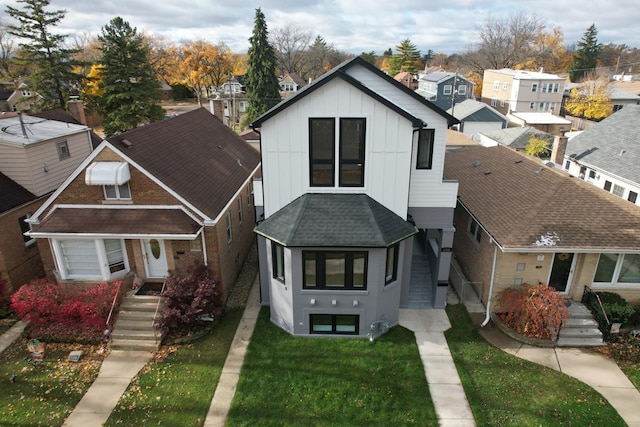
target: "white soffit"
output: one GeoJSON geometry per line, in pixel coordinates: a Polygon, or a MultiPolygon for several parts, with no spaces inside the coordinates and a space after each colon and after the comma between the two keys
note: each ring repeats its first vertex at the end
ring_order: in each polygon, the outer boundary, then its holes
{"type": "Polygon", "coordinates": [[[124,162],[95,162],[88,166],[85,172],[85,183],[88,185],[121,185],[127,183],[131,177],[128,163],[124,162]]]}

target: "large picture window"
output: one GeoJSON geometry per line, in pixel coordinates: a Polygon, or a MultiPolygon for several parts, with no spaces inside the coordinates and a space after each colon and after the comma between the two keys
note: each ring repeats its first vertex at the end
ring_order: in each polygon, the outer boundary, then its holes
{"type": "Polygon", "coordinates": [[[611,283],[640,284],[640,254],[616,254],[604,253],[600,255],[595,275],[593,281],[595,283],[611,283]]]}
{"type": "Polygon", "coordinates": [[[419,133],[417,151],[417,158],[416,169],[431,169],[432,167],[433,150],[434,140],[434,129],[421,129],[419,133]]]}
{"type": "Polygon", "coordinates": [[[303,251],[303,289],[351,289],[362,290],[366,289],[367,257],[367,252],[307,251],[303,251]]]}
{"type": "Polygon", "coordinates": [[[351,119],[341,118],[340,123],[340,178],[339,176],[340,186],[364,186],[365,139],[365,119],[351,119]]]}
{"type": "Polygon", "coordinates": [[[352,315],[310,314],[310,332],[313,334],[334,334],[357,335],[359,330],[359,315],[352,315]]]}
{"type": "Polygon", "coordinates": [[[103,239],[91,240],[69,239],[67,240],[54,240],[54,250],[58,267],[63,279],[93,279],[110,280],[115,275],[128,271],[124,242],[120,239],[103,239]]]}
{"type": "Polygon", "coordinates": [[[334,186],[335,142],[335,120],[332,118],[313,118],[309,120],[310,144],[310,186],[329,187],[334,186]]]}

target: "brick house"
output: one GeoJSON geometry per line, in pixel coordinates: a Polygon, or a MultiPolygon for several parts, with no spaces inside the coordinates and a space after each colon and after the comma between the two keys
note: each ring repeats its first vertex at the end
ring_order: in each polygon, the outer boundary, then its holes
{"type": "Polygon", "coordinates": [[[162,281],[171,272],[182,273],[197,260],[210,266],[220,279],[226,296],[254,239],[252,229],[256,219],[252,205],[252,180],[260,169],[260,154],[205,109],[201,108],[178,116],[131,130],[103,141],[30,219],[33,229],[30,234],[44,248],[41,252],[46,274],[63,283],[100,282],[137,276],[146,281],[162,281]]]}

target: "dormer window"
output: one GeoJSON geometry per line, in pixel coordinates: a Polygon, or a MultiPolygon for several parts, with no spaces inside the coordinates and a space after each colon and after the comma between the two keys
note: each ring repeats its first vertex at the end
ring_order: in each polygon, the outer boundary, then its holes
{"type": "Polygon", "coordinates": [[[65,159],[70,158],[70,153],[67,141],[63,141],[56,143],[56,145],[58,156],[61,161],[65,159]]]}
{"type": "Polygon", "coordinates": [[[130,189],[128,181],[127,183],[120,185],[103,185],[105,200],[131,200],[131,194],[130,189]]]}
{"type": "Polygon", "coordinates": [[[99,185],[103,186],[105,200],[131,200],[131,193],[129,185],[129,181],[131,178],[128,163],[124,162],[94,162],[85,170],[85,183],[88,185],[99,185]]]}

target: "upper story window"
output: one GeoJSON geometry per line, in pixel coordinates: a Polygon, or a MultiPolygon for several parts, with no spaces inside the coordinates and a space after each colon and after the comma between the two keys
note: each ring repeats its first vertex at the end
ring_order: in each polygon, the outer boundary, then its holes
{"type": "Polygon", "coordinates": [[[532,83],[531,90],[533,92],[537,92],[538,88],[538,83],[532,83]]]}
{"type": "Polygon", "coordinates": [[[63,160],[68,158],[70,157],[70,153],[67,141],[65,140],[66,141],[61,141],[57,143],[56,142],[56,147],[59,159],[59,160],[63,160]]]}
{"type": "Polygon", "coordinates": [[[458,95],[466,95],[467,90],[467,86],[465,85],[459,85],[458,88],[458,95]]]}
{"type": "Polygon", "coordinates": [[[469,221],[467,231],[476,242],[480,243],[481,240],[482,230],[479,224],[474,218],[470,217],[469,216],[469,221]]]}
{"type": "Polygon", "coordinates": [[[499,80],[495,80],[493,83],[493,89],[495,90],[499,90],[500,85],[500,81],[499,80]]]}
{"type": "Polygon", "coordinates": [[[433,152],[434,140],[434,129],[420,129],[418,137],[417,154],[416,169],[431,169],[432,167],[433,152]]]}
{"type": "Polygon", "coordinates": [[[444,85],[443,88],[443,95],[451,95],[452,93],[452,85],[444,85]]]}
{"type": "Polygon", "coordinates": [[[503,84],[503,90],[507,90],[508,88],[508,84],[509,83],[505,82],[503,84]]]}
{"type": "Polygon", "coordinates": [[[128,182],[121,185],[103,185],[105,200],[131,200],[131,194],[129,184],[128,182]]]}
{"type": "Polygon", "coordinates": [[[310,185],[320,187],[335,187],[335,172],[337,160],[339,171],[339,187],[364,187],[365,147],[365,128],[366,120],[362,118],[339,118],[339,134],[338,160],[336,156],[336,131],[334,118],[312,118],[309,122],[310,160],[309,164],[310,170],[310,185]]]}
{"type": "Polygon", "coordinates": [[[497,98],[495,97],[494,96],[491,100],[491,106],[493,107],[497,106],[497,98]]]}
{"type": "Polygon", "coordinates": [[[558,93],[559,91],[559,85],[560,84],[557,83],[553,84],[553,91],[554,93],[558,93]]]}
{"type": "Polygon", "coordinates": [[[283,82],[285,83],[280,83],[280,87],[282,91],[296,91],[296,86],[294,83],[290,82],[283,82]]]}
{"type": "Polygon", "coordinates": [[[638,193],[633,191],[629,191],[629,193],[627,199],[629,201],[635,204],[637,200],[638,196],[638,193]]]}
{"type": "Polygon", "coordinates": [[[226,230],[227,240],[229,244],[232,240],[232,227],[231,214],[232,213],[228,212],[226,214],[226,230]]]}
{"type": "Polygon", "coordinates": [[[242,196],[239,196],[238,200],[237,201],[238,214],[239,224],[242,224],[243,222],[243,209],[242,196]]]}
{"type": "MultiPolygon", "coordinates": [[[[542,86],[542,93],[547,93],[548,86],[548,84],[547,83],[543,83],[542,86]]],[[[552,86],[549,88],[549,92],[551,92],[553,84],[549,84],[549,86],[552,86]]]]}
{"type": "Polygon", "coordinates": [[[365,290],[367,285],[366,281],[367,273],[367,252],[359,252],[353,251],[345,252],[323,251],[303,251],[303,289],[342,289],[365,290]]]}

